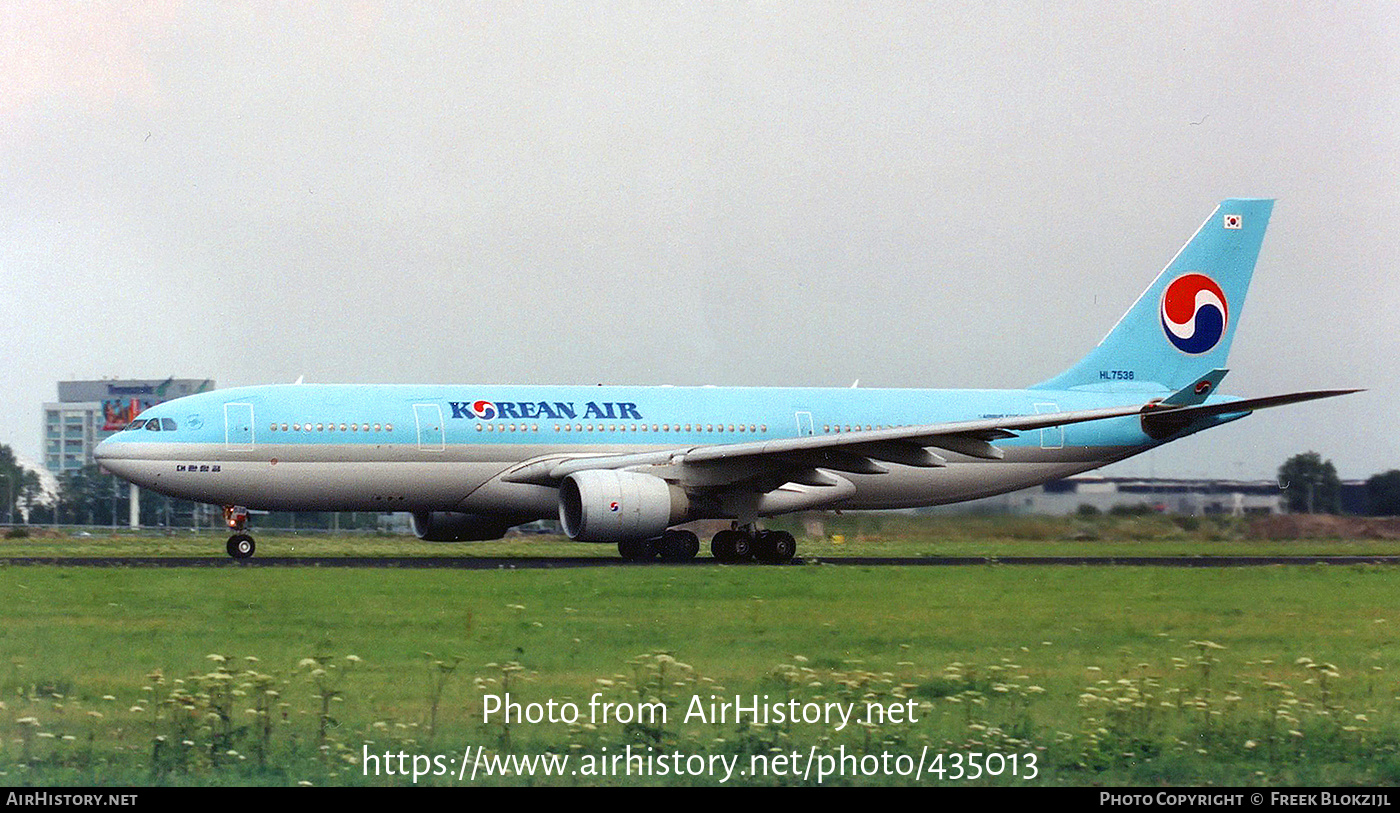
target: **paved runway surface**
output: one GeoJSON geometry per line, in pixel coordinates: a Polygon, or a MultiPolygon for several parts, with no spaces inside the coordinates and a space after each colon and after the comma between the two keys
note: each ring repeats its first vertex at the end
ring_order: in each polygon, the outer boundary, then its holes
{"type": "MultiPolygon", "coordinates": [[[[705,556],[680,565],[656,561],[638,562],[599,557],[371,557],[256,557],[244,560],[212,555],[208,557],[0,557],[0,566],[120,567],[159,568],[220,567],[306,567],[339,568],[464,569],[537,569],[590,567],[731,566],[765,567],[759,564],[725,565],[705,556]]],[[[1201,568],[1294,565],[1400,565],[1400,556],[1279,556],[1103,557],[1082,556],[1064,557],[800,557],[786,566],[818,565],[855,566],[978,566],[994,565],[1017,566],[1124,566],[1201,568]]]]}

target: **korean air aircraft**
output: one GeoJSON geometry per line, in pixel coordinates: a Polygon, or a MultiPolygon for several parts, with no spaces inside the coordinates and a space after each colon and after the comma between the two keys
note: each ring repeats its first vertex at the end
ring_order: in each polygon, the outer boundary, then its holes
{"type": "Polygon", "coordinates": [[[1103,466],[1266,408],[1356,391],[1311,391],[1245,400],[1216,393],[1273,204],[1269,199],[1224,200],[1103,340],[1080,363],[1048,380],[1020,390],[975,390],[447,385],[340,386],[281,385],[211,391],[157,405],[97,447],[102,467],[136,485],[175,497],[222,505],[232,531],[227,550],[235,559],[252,555],[255,541],[244,531],[248,510],[411,511],[419,538],[440,541],[499,539],[512,526],[556,515],[574,540],[616,544],[624,559],[690,560],[701,546],[695,533],[673,527],[697,519],[733,520],[709,545],[717,560],[783,562],[796,554],[792,535],[758,528],[759,518],[812,509],[894,509],[950,503],[1012,491],[1103,466]]]}

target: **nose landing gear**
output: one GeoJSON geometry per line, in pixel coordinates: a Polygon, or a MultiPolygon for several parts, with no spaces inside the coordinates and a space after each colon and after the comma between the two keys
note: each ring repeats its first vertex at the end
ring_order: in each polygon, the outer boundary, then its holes
{"type": "Polygon", "coordinates": [[[255,541],[251,535],[243,532],[247,524],[249,513],[247,509],[241,506],[225,505],[223,511],[226,523],[235,533],[229,537],[226,548],[228,555],[235,559],[245,559],[251,557],[254,553],[256,548],[255,541]]]}

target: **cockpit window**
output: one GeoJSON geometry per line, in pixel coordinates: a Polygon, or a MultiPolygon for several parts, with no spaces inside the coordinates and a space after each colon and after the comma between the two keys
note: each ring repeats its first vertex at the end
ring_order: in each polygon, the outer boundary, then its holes
{"type": "Polygon", "coordinates": [[[146,429],[149,431],[162,431],[159,419],[150,419],[146,424],[146,429]]]}
{"type": "Polygon", "coordinates": [[[132,431],[140,429],[145,425],[146,421],[145,419],[138,419],[130,422],[125,428],[128,431],[132,431]]]}
{"type": "Polygon", "coordinates": [[[177,428],[177,424],[173,419],[167,418],[162,418],[160,419],[163,432],[164,431],[175,431],[177,428]]]}

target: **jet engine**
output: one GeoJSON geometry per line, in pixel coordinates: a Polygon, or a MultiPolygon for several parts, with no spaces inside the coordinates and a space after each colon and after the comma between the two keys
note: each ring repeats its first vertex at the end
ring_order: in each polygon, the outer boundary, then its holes
{"type": "Polygon", "coordinates": [[[577,541],[606,542],[655,538],[664,533],[669,526],[686,521],[690,503],[684,491],[653,475],[634,472],[607,470],[587,470],[568,475],[559,486],[559,515],[565,534],[577,541]]]}
{"type": "Polygon", "coordinates": [[[493,540],[502,538],[510,527],[525,521],[508,517],[452,512],[432,512],[420,511],[412,513],[412,524],[415,535],[421,540],[437,542],[457,542],[493,540]]]}

